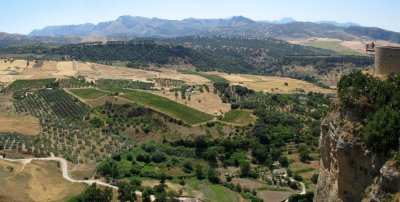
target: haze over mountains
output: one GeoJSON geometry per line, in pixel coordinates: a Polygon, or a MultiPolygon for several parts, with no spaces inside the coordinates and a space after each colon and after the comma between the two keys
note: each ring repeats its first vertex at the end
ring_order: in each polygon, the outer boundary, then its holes
{"type": "Polygon", "coordinates": [[[391,41],[396,43],[400,42],[400,34],[398,33],[376,28],[370,28],[362,27],[354,23],[340,23],[332,21],[306,22],[298,22],[291,18],[286,18],[276,21],[257,21],[241,16],[236,16],[225,19],[196,19],[192,18],[181,20],[170,20],[155,18],[151,18],[128,16],[122,16],[113,21],[103,22],[96,24],[89,23],[77,25],[71,25],[49,26],[39,30],[34,30],[28,35],[33,36],[101,36],[132,35],[138,37],[175,37],[193,35],[201,35],[205,36],[214,35],[241,36],[285,38],[320,37],[335,38],[345,40],[353,40],[359,37],[366,37],[391,41]]]}
{"type": "Polygon", "coordinates": [[[69,25],[49,26],[42,29],[33,30],[29,35],[0,33],[0,47],[5,47],[10,45],[27,44],[66,44],[93,41],[125,40],[130,40],[135,37],[144,37],[165,38],[187,36],[233,36],[287,39],[300,39],[316,37],[319,38],[331,38],[347,41],[364,40],[362,41],[378,40],[382,40],[396,43],[400,43],[400,33],[377,28],[367,27],[363,27],[351,22],[347,23],[340,23],[332,21],[302,22],[297,21],[292,18],[284,18],[274,21],[257,21],[241,16],[236,16],[225,19],[198,19],[192,18],[181,20],[170,20],[155,18],[151,18],[128,16],[122,16],[113,21],[103,22],[96,24],[89,23],[76,25],[69,25]]]}

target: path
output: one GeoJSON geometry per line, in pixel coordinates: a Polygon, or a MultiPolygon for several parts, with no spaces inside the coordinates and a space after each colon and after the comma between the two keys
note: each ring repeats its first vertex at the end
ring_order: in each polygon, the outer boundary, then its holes
{"type": "MultiPolygon", "coordinates": [[[[301,192],[298,194],[302,195],[305,195],[306,193],[306,188],[303,182],[299,182],[302,188],[301,192]]],[[[297,181],[295,180],[291,177],[290,178],[289,177],[290,181],[295,182],[297,181]]],[[[289,202],[289,200],[290,196],[289,198],[285,200],[285,202],[289,202]]]]}
{"type": "Polygon", "coordinates": [[[63,178],[73,183],[85,183],[90,185],[94,183],[98,184],[99,185],[105,186],[118,190],[118,187],[112,185],[101,181],[91,179],[89,180],[76,180],[71,178],[68,173],[68,167],[67,162],[65,159],[58,157],[35,158],[17,159],[13,159],[3,158],[0,154],[0,159],[3,160],[10,162],[19,162],[24,164],[24,166],[29,163],[33,160],[46,161],[58,161],[60,164],[61,169],[63,178]]]}

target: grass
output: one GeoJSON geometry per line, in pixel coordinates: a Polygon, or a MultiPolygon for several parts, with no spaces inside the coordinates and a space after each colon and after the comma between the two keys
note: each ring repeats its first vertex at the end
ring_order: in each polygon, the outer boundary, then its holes
{"type": "MultiPolygon", "coordinates": [[[[185,181],[187,185],[194,189],[194,191],[198,192],[202,192],[203,196],[206,201],[230,202],[238,201],[242,200],[241,199],[240,195],[225,187],[221,185],[212,184],[204,180],[201,181],[196,179],[187,179],[185,181]]],[[[191,196],[190,192],[192,191],[188,191],[191,196]]]]}
{"type": "Polygon", "coordinates": [[[109,93],[95,89],[70,89],[69,91],[78,96],[84,99],[96,99],[103,96],[107,95],[109,93]]]}
{"type": "Polygon", "coordinates": [[[306,45],[318,48],[326,49],[334,51],[340,54],[341,55],[362,55],[362,54],[344,46],[340,45],[340,42],[338,41],[320,41],[316,40],[318,41],[313,41],[306,44],[306,45]]]}
{"type": "Polygon", "coordinates": [[[252,115],[252,113],[251,111],[247,111],[234,109],[235,110],[231,110],[224,114],[224,118],[222,119],[225,123],[226,122],[237,124],[248,124],[254,121],[255,121],[255,119],[252,115]]]}
{"type": "Polygon", "coordinates": [[[129,100],[141,105],[149,107],[167,115],[176,119],[181,120],[186,123],[191,125],[208,121],[212,120],[213,116],[186,106],[170,100],[166,98],[146,92],[127,89],[113,88],[106,88],[107,91],[122,93],[121,97],[129,100]]]}
{"type": "Polygon", "coordinates": [[[228,83],[230,82],[226,79],[220,76],[216,75],[206,74],[194,71],[186,70],[179,70],[178,72],[182,73],[183,74],[191,74],[203,77],[209,80],[214,83],[218,83],[223,82],[228,83]]]}

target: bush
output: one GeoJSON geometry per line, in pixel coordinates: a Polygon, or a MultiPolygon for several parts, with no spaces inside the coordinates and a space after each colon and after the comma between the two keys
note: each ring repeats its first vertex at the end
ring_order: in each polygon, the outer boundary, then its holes
{"type": "Polygon", "coordinates": [[[157,151],[153,153],[151,157],[151,160],[156,163],[160,163],[166,161],[167,157],[166,156],[163,152],[157,151]]]}
{"type": "Polygon", "coordinates": [[[280,159],[278,160],[281,166],[284,167],[288,167],[289,165],[289,161],[287,157],[286,156],[282,156],[278,158],[280,159]]]}
{"type": "Polygon", "coordinates": [[[318,174],[314,174],[313,176],[312,174],[311,180],[314,184],[318,184],[317,183],[319,175],[318,174]]]}
{"type": "Polygon", "coordinates": [[[137,155],[136,160],[142,162],[146,163],[150,163],[151,159],[149,154],[147,153],[139,153],[141,154],[137,155]]]}
{"type": "Polygon", "coordinates": [[[127,156],[127,160],[130,161],[134,160],[133,159],[132,154],[128,154],[127,156]]]}
{"type": "Polygon", "coordinates": [[[186,173],[191,173],[193,171],[193,167],[191,162],[189,161],[185,161],[183,165],[183,171],[186,173]]]}
{"type": "Polygon", "coordinates": [[[296,174],[296,176],[295,174],[293,178],[297,181],[302,181],[303,179],[301,176],[296,174]]]}
{"type": "Polygon", "coordinates": [[[386,153],[391,150],[397,149],[399,148],[400,122],[400,117],[399,112],[389,108],[385,108],[377,111],[367,123],[363,130],[363,139],[369,147],[378,152],[384,152],[386,153]]]}
{"type": "Polygon", "coordinates": [[[197,167],[196,165],[195,174],[196,172],[196,177],[198,180],[202,180],[205,179],[205,175],[203,170],[201,166],[199,164],[197,167]]]}
{"type": "Polygon", "coordinates": [[[108,202],[112,200],[113,193],[111,188],[107,187],[103,188],[105,189],[98,188],[96,184],[95,183],[93,184],[88,186],[82,193],[77,196],[72,198],[73,199],[67,200],[70,202],[80,202],[93,201],[104,202],[108,202]]]}
{"type": "Polygon", "coordinates": [[[210,182],[214,184],[220,183],[219,172],[215,170],[216,169],[210,167],[207,173],[207,177],[210,182]]]}

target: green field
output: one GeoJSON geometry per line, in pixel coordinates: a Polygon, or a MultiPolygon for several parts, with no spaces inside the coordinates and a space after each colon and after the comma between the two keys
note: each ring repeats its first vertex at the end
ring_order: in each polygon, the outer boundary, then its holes
{"type": "Polygon", "coordinates": [[[341,55],[362,55],[364,54],[355,51],[339,44],[341,43],[338,41],[320,41],[316,40],[318,41],[312,41],[304,45],[320,48],[334,51],[341,55]]]}
{"type": "Polygon", "coordinates": [[[69,91],[78,96],[84,99],[96,99],[103,96],[107,95],[109,93],[95,89],[70,89],[69,91]]]}
{"type": "Polygon", "coordinates": [[[224,114],[224,119],[223,117],[222,121],[237,124],[248,124],[255,121],[255,119],[252,115],[252,112],[250,111],[239,110],[233,109],[235,110],[231,110],[224,114]]]}
{"type": "Polygon", "coordinates": [[[186,106],[175,102],[163,97],[149,93],[133,90],[117,88],[106,88],[103,90],[122,93],[121,97],[130,100],[139,104],[145,106],[152,108],[176,119],[181,120],[186,123],[191,125],[199,123],[208,121],[214,118],[213,116],[186,106]]]}
{"type": "Polygon", "coordinates": [[[191,74],[200,76],[205,78],[209,80],[214,83],[225,82],[225,83],[229,83],[229,81],[222,77],[217,75],[206,74],[194,71],[186,70],[179,70],[178,72],[182,73],[183,74],[191,74]]]}
{"type": "MultiPolygon", "coordinates": [[[[206,201],[231,202],[240,201],[241,201],[241,199],[240,195],[225,187],[220,185],[214,184],[212,184],[204,180],[201,181],[196,179],[189,179],[185,181],[187,185],[194,189],[194,191],[199,191],[203,193],[204,193],[204,197],[206,201]]],[[[191,191],[189,189],[189,194],[191,194],[191,191]]]]}

